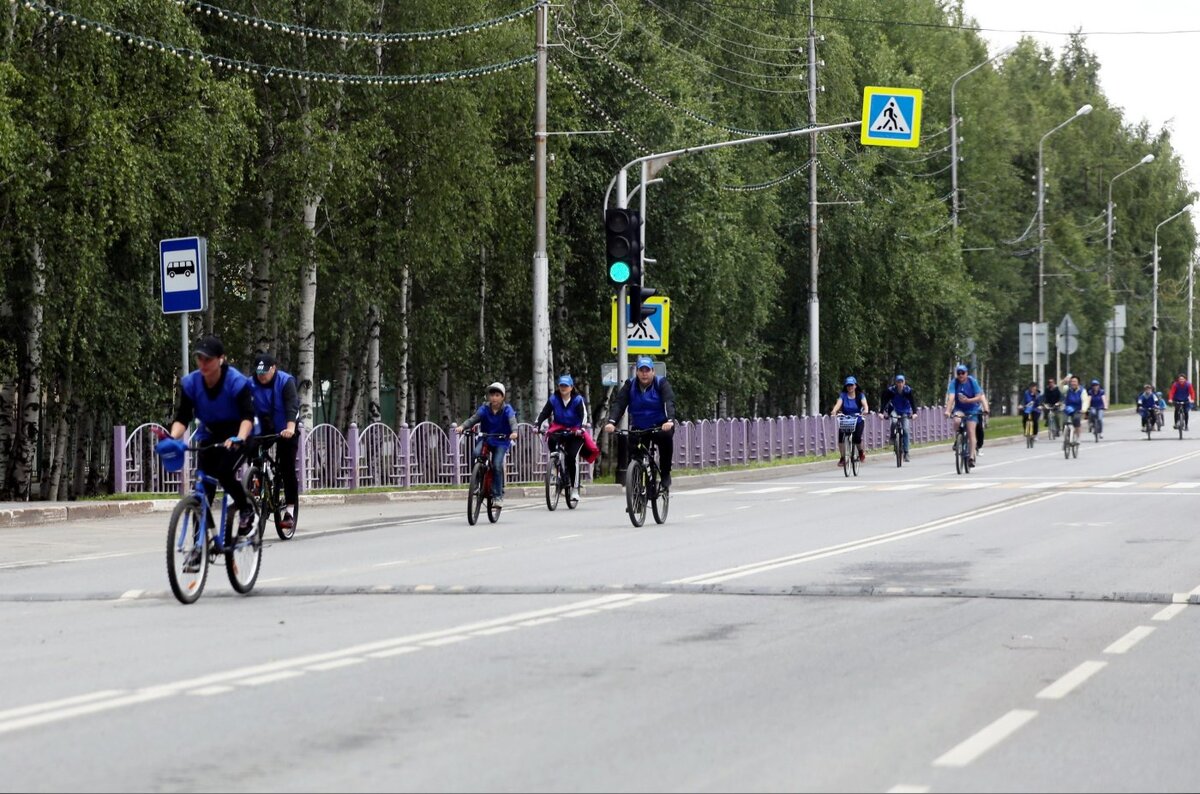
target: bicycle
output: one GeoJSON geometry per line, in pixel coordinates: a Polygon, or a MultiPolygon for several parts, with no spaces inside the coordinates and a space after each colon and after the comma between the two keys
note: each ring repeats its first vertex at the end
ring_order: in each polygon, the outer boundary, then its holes
{"type": "Polygon", "coordinates": [[[567,506],[571,511],[578,506],[578,460],[576,460],[576,475],[574,483],[569,481],[566,472],[566,465],[564,445],[567,440],[578,437],[575,431],[559,431],[542,433],[545,437],[549,454],[545,475],[545,499],[548,510],[552,512],[556,509],[563,493],[567,493],[567,506]],[[549,448],[552,441],[556,442],[553,448],[549,448]]]}
{"type": "Polygon", "coordinates": [[[269,452],[269,442],[281,437],[277,434],[256,437],[253,456],[250,460],[250,467],[243,480],[243,486],[252,497],[261,501],[261,521],[265,527],[268,517],[272,518],[278,537],[282,540],[290,540],[294,535],[298,521],[299,503],[292,506],[290,526],[284,526],[284,511],[283,484],[276,469],[276,462],[269,452]]]}
{"type": "Polygon", "coordinates": [[[960,421],[957,429],[953,449],[955,460],[956,474],[970,473],[973,463],[970,456],[969,429],[967,415],[960,412],[956,412],[952,415],[960,421]]]}
{"type": "Polygon", "coordinates": [[[1188,401],[1181,401],[1177,400],[1173,401],[1175,408],[1175,417],[1174,426],[1178,431],[1180,440],[1182,440],[1184,431],[1188,429],[1188,413],[1187,411],[1188,401]]]}
{"type": "Polygon", "coordinates": [[[625,475],[625,485],[628,515],[634,527],[641,527],[645,523],[647,501],[651,506],[654,519],[657,524],[665,523],[669,511],[670,491],[661,485],[661,474],[658,461],[658,450],[651,435],[661,429],[656,427],[642,430],[617,430],[618,434],[627,436],[630,441],[629,458],[625,475]]]}
{"type": "Polygon", "coordinates": [[[1142,417],[1142,429],[1146,434],[1147,440],[1151,440],[1151,432],[1157,429],[1161,429],[1161,413],[1157,407],[1153,407],[1146,415],[1142,417]]]}
{"type": "Polygon", "coordinates": [[[888,416],[890,420],[889,436],[892,441],[897,467],[901,468],[909,446],[909,434],[905,418],[911,419],[911,415],[903,417],[894,412],[889,412],[888,416]]]}
{"type": "Polygon", "coordinates": [[[488,439],[506,439],[510,437],[506,434],[484,433],[469,431],[464,435],[469,437],[478,436],[482,439],[479,453],[474,455],[468,493],[468,503],[467,516],[469,525],[474,526],[477,522],[482,505],[486,502],[486,513],[490,523],[496,523],[500,518],[501,506],[495,505],[494,486],[495,471],[492,456],[492,449],[488,439]]]}
{"type": "Polygon", "coordinates": [[[853,442],[853,434],[857,428],[860,419],[859,415],[838,414],[839,450],[841,454],[843,471],[846,477],[850,477],[852,472],[857,477],[859,466],[859,455],[860,447],[853,442]]]}
{"type": "Polygon", "coordinates": [[[1061,408],[1058,404],[1043,408],[1046,426],[1049,440],[1053,441],[1060,435],[1061,429],[1061,408]]]}
{"type": "MultiPolygon", "coordinates": [[[[215,526],[212,517],[210,493],[215,493],[219,481],[196,467],[192,493],[179,499],[170,517],[166,548],[166,562],[168,577],[173,594],[183,604],[193,604],[203,592],[207,579],[209,563],[219,555],[224,555],[228,578],[235,591],[244,595],[253,590],[261,568],[263,530],[261,520],[248,535],[236,535],[235,523],[238,513],[229,509],[229,494],[222,493],[220,524],[215,526]]],[[[199,446],[188,445],[174,458],[160,452],[164,465],[169,471],[177,471],[183,468],[184,452],[194,453],[222,442],[199,446]]],[[[247,495],[253,510],[258,514],[258,506],[254,498],[247,495]]]]}
{"type": "Polygon", "coordinates": [[[1028,448],[1033,448],[1036,441],[1036,434],[1034,431],[1034,414],[1029,410],[1030,404],[1026,406],[1026,410],[1024,414],[1023,429],[1026,442],[1028,448]]]}
{"type": "Polygon", "coordinates": [[[1095,442],[1098,443],[1102,433],[1102,419],[1099,414],[1099,409],[1093,407],[1089,407],[1088,413],[1089,433],[1093,434],[1095,442]]]}
{"type": "Polygon", "coordinates": [[[1077,458],[1078,454],[1079,442],[1077,438],[1078,430],[1073,422],[1071,412],[1067,416],[1067,420],[1064,424],[1063,433],[1063,450],[1065,459],[1069,459],[1073,457],[1077,458]]]}

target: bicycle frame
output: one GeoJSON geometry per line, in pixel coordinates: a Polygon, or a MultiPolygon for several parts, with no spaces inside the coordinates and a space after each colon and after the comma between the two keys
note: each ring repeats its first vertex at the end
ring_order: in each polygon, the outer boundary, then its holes
{"type": "MultiPolygon", "coordinates": [[[[199,499],[202,508],[201,517],[210,517],[212,504],[205,486],[210,486],[214,492],[219,485],[218,480],[197,468],[194,477],[193,495],[199,499]]],[[[228,517],[229,501],[228,494],[222,491],[221,518],[217,525],[214,539],[216,543],[216,550],[220,553],[227,551],[225,547],[225,528],[228,517]]],[[[202,549],[207,548],[208,538],[208,531],[207,521],[201,520],[202,526],[198,528],[200,542],[196,545],[202,549]]],[[[177,544],[177,551],[182,552],[184,544],[185,535],[181,532],[177,544]]]]}

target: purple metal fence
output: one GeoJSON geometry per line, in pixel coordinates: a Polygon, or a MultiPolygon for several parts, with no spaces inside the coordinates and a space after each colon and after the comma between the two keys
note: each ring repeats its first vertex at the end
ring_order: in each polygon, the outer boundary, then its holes
{"type": "MultiPolygon", "coordinates": [[[[302,489],[348,489],[373,486],[410,487],[465,484],[472,456],[463,438],[453,438],[440,426],[425,421],[410,429],[403,424],[398,432],[379,422],[360,430],[352,424],[346,437],[333,425],[324,424],[304,431],[298,458],[302,489]]],[[[824,455],[836,450],[836,419],[828,416],[706,420],[680,423],[676,428],[674,459],[678,468],[700,469],[824,455]]],[[[190,471],[165,472],[153,454],[155,424],[143,424],[127,435],[125,426],[114,426],[115,492],[177,492],[190,478],[190,471]]],[[[506,481],[514,483],[541,481],[549,455],[544,441],[530,424],[520,423],[518,441],[506,459],[506,481]]],[[[951,440],[953,424],[936,408],[919,409],[911,425],[914,444],[951,440]]],[[[875,415],[865,417],[864,447],[875,450],[888,444],[888,421],[875,415]]],[[[580,460],[581,481],[591,482],[594,467],[580,460]]]]}

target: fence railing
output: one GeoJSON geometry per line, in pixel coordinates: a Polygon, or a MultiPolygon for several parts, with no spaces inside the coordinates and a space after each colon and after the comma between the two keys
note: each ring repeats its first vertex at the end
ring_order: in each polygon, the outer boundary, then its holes
{"type": "MultiPolygon", "coordinates": [[[[296,460],[301,490],[382,487],[422,487],[466,484],[472,457],[466,440],[435,424],[426,421],[410,428],[403,424],[398,432],[379,422],[360,430],[353,423],[346,434],[326,423],[304,431],[296,460]]],[[[704,469],[824,455],[837,450],[837,424],[829,415],[748,419],[721,419],[679,423],[675,433],[674,462],[675,468],[704,469]]],[[[144,424],[127,433],[125,425],[114,426],[115,493],[179,493],[191,479],[191,459],[181,472],[166,472],[154,453],[156,423],[144,424]]],[[[547,446],[531,424],[519,423],[517,441],[505,461],[506,480],[511,483],[541,481],[548,461],[547,446]]],[[[915,444],[952,439],[954,425],[937,409],[920,409],[913,417],[911,442],[915,444]]],[[[888,444],[888,420],[872,415],[865,417],[864,448],[875,449],[888,444]]],[[[594,467],[580,460],[580,481],[591,482],[594,467]]]]}

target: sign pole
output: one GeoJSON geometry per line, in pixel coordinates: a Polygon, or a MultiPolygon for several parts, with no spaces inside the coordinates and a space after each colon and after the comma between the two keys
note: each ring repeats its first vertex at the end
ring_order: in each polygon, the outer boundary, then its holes
{"type": "Polygon", "coordinates": [[[189,371],[189,359],[188,318],[188,313],[181,313],[181,343],[182,357],[181,372],[180,377],[187,375],[189,371]]]}

